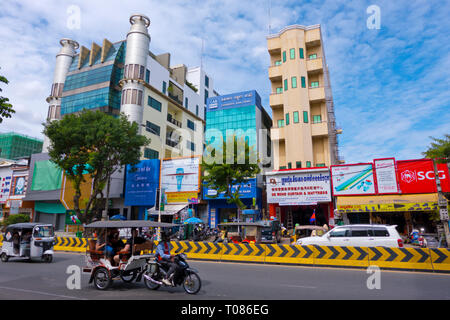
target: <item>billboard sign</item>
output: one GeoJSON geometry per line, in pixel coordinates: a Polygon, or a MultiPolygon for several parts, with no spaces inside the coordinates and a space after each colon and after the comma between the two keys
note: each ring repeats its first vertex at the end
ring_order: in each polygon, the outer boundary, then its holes
{"type": "Polygon", "coordinates": [[[151,159],[149,160],[142,160],[136,166],[135,164],[136,171],[131,171],[132,166],[127,165],[126,169],[125,196],[125,206],[148,206],[150,207],[155,205],[156,196],[156,192],[159,182],[159,175],[160,163],[159,159],[151,159]]]}
{"type": "Polygon", "coordinates": [[[387,159],[375,159],[374,162],[375,171],[377,184],[377,189],[379,194],[391,194],[399,192],[398,187],[396,173],[395,162],[395,158],[389,158],[387,159]]]}
{"type": "MultiPolygon", "coordinates": [[[[240,198],[255,198],[256,196],[256,179],[254,178],[250,179],[245,183],[234,185],[231,187],[231,191],[234,193],[240,185],[239,194],[240,198]]],[[[217,195],[217,191],[211,188],[205,187],[203,187],[203,199],[206,200],[215,200],[226,199],[225,192],[221,192],[216,198],[215,196],[217,195]]]]}
{"type": "Polygon", "coordinates": [[[334,196],[355,195],[371,195],[376,194],[376,190],[374,178],[373,163],[362,163],[364,164],[347,165],[331,166],[332,186],[332,191],[334,196]]]}
{"type": "Polygon", "coordinates": [[[268,175],[267,178],[267,199],[268,203],[277,203],[282,206],[287,205],[314,205],[320,202],[331,202],[330,177],[328,170],[323,170],[321,171],[295,172],[283,172],[282,174],[268,175]]]}
{"type": "MultiPolygon", "coordinates": [[[[417,160],[411,160],[397,161],[397,178],[399,182],[401,193],[407,194],[422,193],[436,193],[437,191],[433,160],[429,159],[421,159],[417,160]]],[[[445,192],[450,192],[449,172],[446,164],[438,164],[437,167],[442,189],[445,192]]]]}
{"type": "Polygon", "coordinates": [[[200,161],[199,157],[189,157],[187,158],[176,158],[163,160],[161,168],[161,188],[165,190],[166,193],[179,192],[194,192],[198,193],[200,190],[200,161]]]}
{"type": "Polygon", "coordinates": [[[12,176],[13,172],[10,168],[4,168],[0,169],[0,204],[5,204],[9,196],[11,187],[12,180],[12,176]]]}

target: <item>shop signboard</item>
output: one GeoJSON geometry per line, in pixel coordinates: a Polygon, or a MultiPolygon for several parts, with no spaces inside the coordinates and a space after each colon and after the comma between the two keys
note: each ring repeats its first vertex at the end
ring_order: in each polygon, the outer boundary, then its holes
{"type": "Polygon", "coordinates": [[[1,168],[0,171],[0,204],[2,204],[6,203],[10,193],[12,178],[12,170],[9,168],[1,168]]]}
{"type": "Polygon", "coordinates": [[[267,195],[268,203],[277,203],[282,206],[289,205],[311,205],[316,204],[319,202],[331,202],[330,177],[328,169],[319,171],[291,172],[293,173],[288,172],[280,174],[268,175],[267,186],[267,195]]]}
{"type": "MultiPolygon", "coordinates": [[[[234,185],[230,188],[233,194],[237,189],[239,186],[239,194],[240,198],[256,198],[256,178],[252,178],[254,179],[250,179],[245,183],[234,185]]],[[[213,200],[224,199],[226,198],[225,193],[226,192],[221,192],[216,198],[217,192],[217,191],[211,188],[205,187],[203,189],[203,198],[206,200],[213,200]]]]}
{"type": "Polygon", "coordinates": [[[372,195],[376,194],[376,187],[374,177],[373,163],[363,163],[361,164],[331,166],[332,188],[333,195],[336,196],[363,195],[372,195]]]}
{"type": "Polygon", "coordinates": [[[375,159],[374,162],[375,172],[376,178],[377,184],[376,182],[378,194],[391,194],[398,193],[398,187],[396,173],[395,162],[395,158],[388,158],[386,159],[375,159]]]}
{"type": "Polygon", "coordinates": [[[200,163],[199,157],[189,157],[185,158],[176,158],[163,160],[161,168],[161,188],[165,189],[165,193],[182,192],[199,192],[200,178],[200,163]]]}
{"type": "MultiPolygon", "coordinates": [[[[405,194],[428,193],[437,193],[437,188],[433,160],[429,159],[421,159],[417,160],[411,160],[397,161],[397,178],[399,182],[401,193],[405,194]]],[[[446,164],[438,164],[437,167],[443,193],[444,192],[450,192],[449,172],[446,164]]]]}
{"type": "Polygon", "coordinates": [[[160,163],[158,159],[151,159],[149,160],[143,160],[134,166],[135,171],[132,171],[132,166],[127,165],[126,169],[125,194],[125,206],[148,206],[150,207],[155,205],[156,195],[156,191],[158,187],[160,163]]]}
{"type": "Polygon", "coordinates": [[[337,209],[339,213],[345,213],[354,212],[358,213],[371,212],[391,212],[430,211],[434,211],[438,210],[438,206],[437,202],[424,202],[422,203],[389,203],[371,204],[349,205],[337,205],[337,209]]]}
{"type": "Polygon", "coordinates": [[[167,204],[185,203],[194,204],[198,204],[198,193],[196,192],[183,192],[167,193],[166,191],[165,195],[167,204]]]}

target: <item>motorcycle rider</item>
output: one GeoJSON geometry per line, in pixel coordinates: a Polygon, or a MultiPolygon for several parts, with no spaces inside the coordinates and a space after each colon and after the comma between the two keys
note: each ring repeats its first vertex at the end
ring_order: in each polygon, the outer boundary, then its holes
{"type": "Polygon", "coordinates": [[[174,286],[173,280],[173,276],[177,268],[178,267],[173,255],[170,254],[170,234],[167,230],[161,234],[161,241],[157,247],[155,253],[160,263],[169,267],[166,275],[162,282],[167,285],[174,286]]]}

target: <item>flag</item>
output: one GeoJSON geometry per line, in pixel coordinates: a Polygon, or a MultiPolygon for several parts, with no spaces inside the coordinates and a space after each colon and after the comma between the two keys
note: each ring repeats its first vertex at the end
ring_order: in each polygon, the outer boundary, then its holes
{"type": "Polygon", "coordinates": [[[312,223],[310,224],[315,223],[316,219],[315,214],[315,208],[312,215],[310,218],[310,223],[312,223]]]}

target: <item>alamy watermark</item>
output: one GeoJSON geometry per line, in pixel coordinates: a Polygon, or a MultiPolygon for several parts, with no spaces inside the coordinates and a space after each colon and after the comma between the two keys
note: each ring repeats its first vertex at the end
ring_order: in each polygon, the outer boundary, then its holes
{"type": "Polygon", "coordinates": [[[367,274],[371,274],[368,278],[366,282],[367,287],[370,291],[375,289],[380,290],[381,288],[381,272],[379,267],[377,266],[369,266],[367,269],[367,274]]]}
{"type": "Polygon", "coordinates": [[[67,20],[66,25],[68,29],[73,30],[77,30],[81,29],[81,9],[79,6],[75,5],[71,5],[67,8],[66,12],[68,16],[67,15],[67,20]]]}
{"type": "Polygon", "coordinates": [[[80,290],[81,288],[81,269],[79,266],[75,265],[69,265],[66,270],[66,274],[70,274],[66,281],[66,285],[67,289],[72,290],[80,290]]]}
{"type": "Polygon", "coordinates": [[[366,24],[368,29],[381,29],[381,10],[379,6],[375,5],[371,5],[366,9],[366,13],[370,16],[367,19],[366,24]]]}

